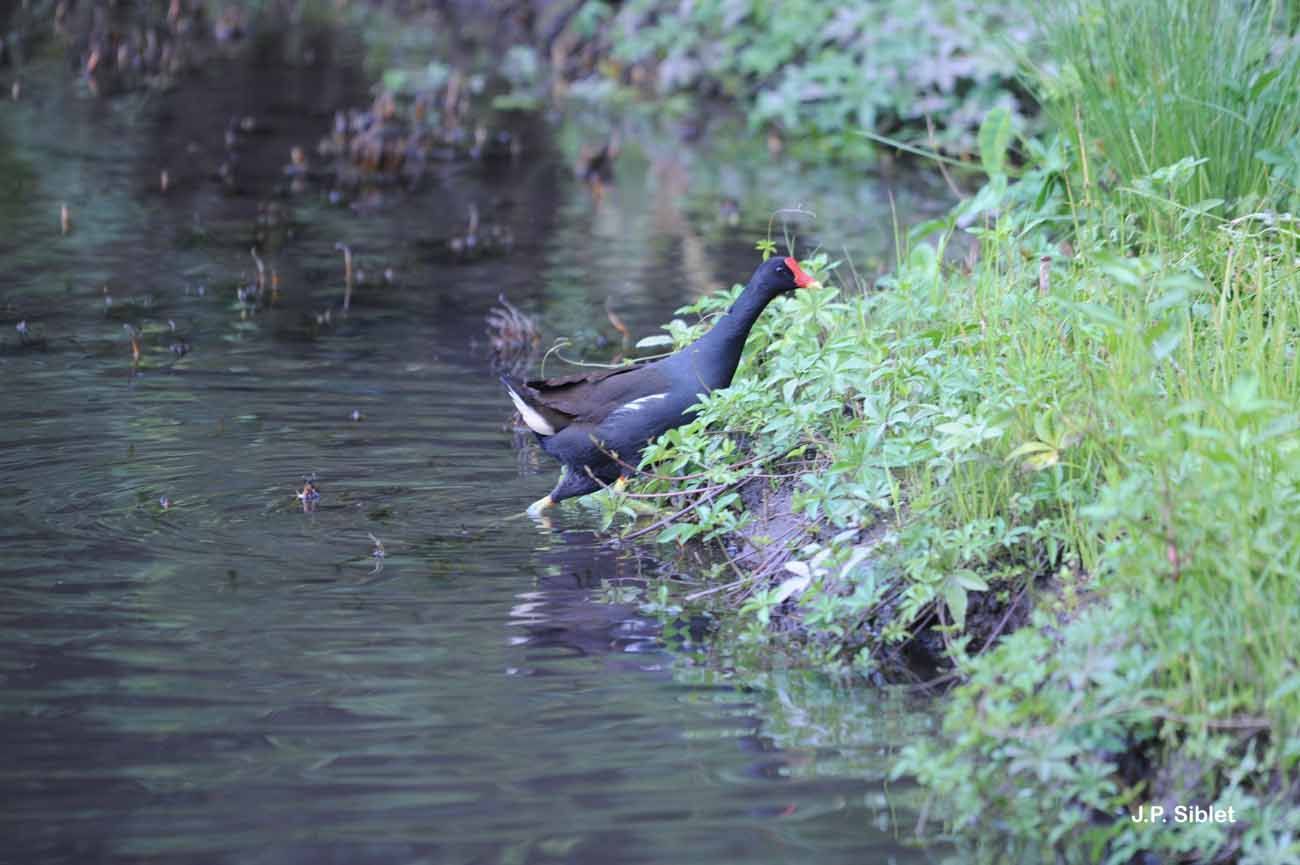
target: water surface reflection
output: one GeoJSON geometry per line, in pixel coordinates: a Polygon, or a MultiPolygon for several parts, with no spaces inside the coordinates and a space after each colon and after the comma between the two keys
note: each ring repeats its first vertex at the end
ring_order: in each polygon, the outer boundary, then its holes
{"type": "Polygon", "coordinates": [[[662,649],[655,626],[629,607],[593,602],[604,580],[635,579],[644,563],[602,541],[589,510],[566,509],[552,532],[504,519],[550,487],[552,466],[518,461],[483,344],[483,317],[500,293],[540,317],[549,335],[589,332],[589,351],[611,336],[601,308],[609,297],[636,335],[650,333],[681,303],[750,269],[757,210],[732,227],[715,219],[717,201],[674,174],[708,165],[703,154],[657,165],[653,141],[632,155],[600,206],[573,176],[559,131],[536,117],[519,119],[526,159],[440,165],[428,185],[364,214],[331,203],[324,188],[284,194],[281,171],[290,149],[323,134],[335,108],[367,99],[355,46],[321,37],[312,54],[331,62],[283,65],[284,44],[258,42],[259,62],[217,61],[199,81],[172,93],[88,100],[58,62],[28,66],[24,99],[0,116],[0,159],[17,194],[0,200],[0,255],[5,263],[0,528],[0,662],[5,854],[14,861],[337,862],[818,862],[925,861],[897,840],[882,777],[884,753],[928,728],[929,718],[870,695],[779,685],[751,692],[662,649]],[[509,255],[456,263],[437,252],[472,204],[510,224],[516,243],[509,255]],[[229,117],[265,118],[264,131],[239,144],[239,184],[225,187],[215,174],[229,117]],[[235,292],[254,275],[248,248],[258,242],[284,293],[274,306],[250,309],[235,292]],[[343,316],[340,239],[372,275],[343,316]],[[306,475],[315,475],[323,498],[311,514],[293,497],[306,475]],[[60,239],[49,216],[70,201],[76,227],[60,239]],[[133,370],[126,323],[141,333],[141,362],[133,370]],[[24,346],[12,334],[21,319],[44,341],[24,346]],[[274,243],[262,235],[270,203],[279,211],[274,243]],[[166,196],[154,188],[160,164],[174,173],[166,196]],[[375,568],[373,535],[384,544],[383,569],[375,568]]]}

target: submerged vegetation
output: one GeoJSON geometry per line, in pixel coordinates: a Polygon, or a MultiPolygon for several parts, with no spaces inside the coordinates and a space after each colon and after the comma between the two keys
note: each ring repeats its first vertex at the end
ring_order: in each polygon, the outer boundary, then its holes
{"type": "MultiPolygon", "coordinates": [[[[965,682],[950,695],[946,742],[911,746],[895,770],[930,787],[950,828],[1011,835],[1029,859],[1126,862],[1143,852],[1202,861],[1292,862],[1300,851],[1300,661],[1293,636],[1300,627],[1300,364],[1300,224],[1294,215],[1300,166],[1300,49],[1295,10],[1279,2],[1080,0],[1039,16],[1036,50],[1052,62],[1023,58],[1027,84],[1042,100],[1044,127],[1031,136],[1005,106],[985,112],[973,139],[987,182],[944,218],[900,230],[898,268],[872,285],[822,251],[807,257],[818,276],[837,275],[841,288],[802,292],[757,325],[735,384],[704,399],[698,420],[665,436],[645,454],[651,475],[640,491],[676,509],[652,525],[661,543],[720,542],[725,560],[680,603],[714,612],[733,655],[760,665],[779,657],[892,678],[920,657],[945,679],[965,682]],[[1137,823],[1128,818],[1144,805],[1234,808],[1235,822],[1137,823]]],[[[691,8],[637,3],[618,13],[654,22],[615,42],[614,57],[657,52],[660,83],[713,77],[758,120],[837,117],[843,135],[879,116],[829,88],[807,102],[785,88],[812,66],[864,69],[860,56],[806,36],[832,20],[831,4],[810,4],[805,16],[710,4],[691,8]],[[693,65],[693,24],[747,36],[693,65]]],[[[701,320],[667,327],[678,347],[696,336],[737,290],[681,310],[701,320]]]]}

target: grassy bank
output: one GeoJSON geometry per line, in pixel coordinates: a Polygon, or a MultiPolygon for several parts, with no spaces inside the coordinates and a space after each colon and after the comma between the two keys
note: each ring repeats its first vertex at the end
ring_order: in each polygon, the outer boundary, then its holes
{"type": "MultiPolygon", "coordinates": [[[[798,294],[759,321],[734,387],[708,396],[698,421],[665,437],[646,455],[654,473],[643,492],[675,495],[679,516],[656,527],[660,542],[717,541],[728,558],[688,598],[720,615],[728,643],[757,657],[795,656],[830,668],[896,675],[903,659],[926,658],[944,677],[964,682],[951,697],[944,744],[909,749],[898,767],[935,791],[934,815],[950,829],[1011,834],[1029,858],[1125,862],[1142,853],[1201,861],[1293,862],[1300,853],[1300,656],[1293,636],[1300,625],[1300,367],[1300,228],[1292,216],[1300,161],[1300,59],[1294,10],[1277,3],[1140,3],[1135,0],[1083,0],[1039,21],[1046,65],[1030,72],[1053,126],[1034,140],[1016,136],[1010,111],[987,112],[976,138],[989,182],[944,219],[900,233],[901,263],[891,277],[867,286],[848,265],[813,254],[809,264],[840,287],[798,294]],[[1134,823],[1127,817],[1142,805],[1231,807],[1237,822],[1134,823]],[[773,529],[771,506],[795,518],[788,530],[773,529]]],[[[703,320],[668,328],[679,345],[694,337],[731,298],[718,296],[682,313],[703,320]]]]}

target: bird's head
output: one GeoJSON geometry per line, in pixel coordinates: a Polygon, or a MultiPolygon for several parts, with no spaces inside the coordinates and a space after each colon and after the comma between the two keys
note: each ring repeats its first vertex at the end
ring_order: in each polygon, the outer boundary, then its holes
{"type": "Polygon", "coordinates": [[[778,294],[804,287],[817,287],[821,285],[802,269],[794,257],[773,257],[761,264],[752,277],[750,284],[757,286],[772,294],[778,294]]]}

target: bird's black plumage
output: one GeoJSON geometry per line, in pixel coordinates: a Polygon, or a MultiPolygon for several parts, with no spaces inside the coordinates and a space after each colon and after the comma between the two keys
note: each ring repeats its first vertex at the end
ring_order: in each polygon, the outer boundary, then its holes
{"type": "Polygon", "coordinates": [[[814,283],[793,258],[774,258],[763,263],[754,273],[742,294],[707,334],[674,355],[649,363],[558,379],[522,381],[508,375],[501,378],[525,422],[537,436],[543,450],[561,462],[565,472],[549,496],[534,504],[534,509],[592,492],[630,473],[646,444],[665,432],[690,420],[690,409],[704,393],[730,385],[751,327],[765,308],[778,295],[814,283]]]}

